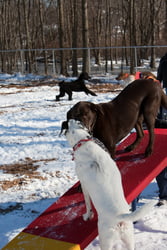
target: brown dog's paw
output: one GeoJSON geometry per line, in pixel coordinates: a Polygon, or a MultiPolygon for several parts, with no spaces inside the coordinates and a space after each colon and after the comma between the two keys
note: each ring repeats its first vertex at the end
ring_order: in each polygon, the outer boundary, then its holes
{"type": "Polygon", "coordinates": [[[147,148],[144,155],[146,156],[144,157],[149,157],[152,153],[152,149],[148,148],[147,148]]]}
{"type": "Polygon", "coordinates": [[[77,191],[80,193],[82,193],[82,189],[81,184],[77,187],[77,191]]]}

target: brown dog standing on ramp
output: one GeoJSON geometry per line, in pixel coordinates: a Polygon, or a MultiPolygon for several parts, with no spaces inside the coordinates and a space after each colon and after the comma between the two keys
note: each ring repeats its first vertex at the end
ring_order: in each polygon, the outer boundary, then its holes
{"type": "Polygon", "coordinates": [[[56,101],[59,101],[60,99],[60,97],[64,97],[66,93],[67,95],[68,93],[68,99],[71,100],[72,100],[72,93],[73,91],[78,92],[85,92],[86,95],[91,94],[92,96],[96,96],[96,94],[92,91],[87,88],[84,82],[84,80],[89,80],[90,78],[90,77],[87,72],[82,72],[79,77],[74,81],[69,82],[65,82],[63,81],[59,83],[59,95],[56,96],[56,101]]]}
{"type": "Polygon", "coordinates": [[[101,140],[109,151],[112,157],[115,158],[115,152],[116,144],[122,139],[135,127],[137,133],[136,140],[132,144],[128,146],[125,150],[130,151],[134,149],[140,142],[144,135],[142,127],[142,122],[145,122],[149,132],[149,139],[147,147],[145,151],[145,157],[149,156],[153,152],[154,134],[154,126],[156,117],[160,107],[161,106],[167,109],[167,96],[166,96],[158,83],[150,79],[146,80],[136,80],[123,89],[119,95],[116,98],[109,102],[96,104],[90,102],[86,102],[82,101],[74,105],[67,113],[67,120],[71,119],[75,119],[83,122],[84,124],[94,136],[101,140]]]}

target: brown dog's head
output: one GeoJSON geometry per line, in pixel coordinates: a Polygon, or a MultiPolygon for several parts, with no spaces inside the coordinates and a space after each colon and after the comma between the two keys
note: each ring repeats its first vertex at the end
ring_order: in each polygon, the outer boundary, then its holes
{"type": "Polygon", "coordinates": [[[100,105],[98,104],[90,103],[92,102],[81,101],[74,105],[67,113],[67,120],[72,119],[78,120],[82,122],[89,131],[90,132],[94,131],[93,130],[94,125],[95,125],[98,113],[104,114],[103,113],[103,112],[100,105]]]}

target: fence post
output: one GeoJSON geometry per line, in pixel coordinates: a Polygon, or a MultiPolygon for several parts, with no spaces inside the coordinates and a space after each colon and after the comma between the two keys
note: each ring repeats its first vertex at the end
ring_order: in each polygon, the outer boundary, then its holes
{"type": "Polygon", "coordinates": [[[91,73],[90,64],[91,64],[90,61],[90,48],[88,48],[88,69],[89,73],[91,73]]]}
{"type": "Polygon", "coordinates": [[[135,46],[134,50],[135,48],[135,65],[136,73],[138,71],[137,64],[137,48],[135,46]]]}
{"type": "Polygon", "coordinates": [[[56,71],[55,62],[55,57],[54,50],[52,50],[52,54],[53,66],[53,75],[56,75],[56,71]]]}
{"type": "Polygon", "coordinates": [[[20,54],[21,62],[21,72],[23,75],[24,71],[24,63],[23,56],[23,52],[24,51],[20,50],[20,54]]]}

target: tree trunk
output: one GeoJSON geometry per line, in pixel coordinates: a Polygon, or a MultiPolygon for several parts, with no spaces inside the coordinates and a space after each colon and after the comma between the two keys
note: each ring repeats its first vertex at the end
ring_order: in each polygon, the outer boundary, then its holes
{"type": "MultiPolygon", "coordinates": [[[[129,9],[129,13],[130,13],[129,17],[129,21],[130,37],[130,46],[134,46],[134,24],[135,26],[134,21],[134,0],[130,0],[129,9]]],[[[135,65],[134,61],[135,57],[134,59],[134,49],[132,48],[130,48],[130,73],[133,74],[134,72],[134,63],[135,65]]]]}
{"type": "MultiPolygon", "coordinates": [[[[65,48],[64,47],[64,17],[63,2],[62,0],[58,0],[59,16],[59,44],[61,49],[65,48]]],[[[61,63],[60,61],[61,65],[60,74],[65,75],[67,75],[66,64],[65,56],[64,51],[65,50],[61,50],[60,53],[60,57],[61,63]]]]}
{"type": "MultiPolygon", "coordinates": [[[[73,7],[72,5],[73,9],[73,16],[72,33],[72,46],[73,48],[77,48],[78,46],[78,32],[77,34],[78,28],[78,17],[77,4],[77,0],[74,0],[73,7]]],[[[77,53],[78,55],[77,50],[73,50],[72,53],[72,66],[73,76],[77,76],[78,74],[78,70],[77,55],[77,53]]]]}
{"type": "MultiPolygon", "coordinates": [[[[155,0],[151,0],[151,7],[150,5],[151,9],[151,32],[152,30],[151,35],[151,45],[154,46],[155,44],[155,0]]],[[[151,49],[151,57],[150,66],[151,68],[155,68],[156,67],[155,62],[155,49],[153,46],[151,49]]]]}
{"type": "MultiPolygon", "coordinates": [[[[43,9],[43,5],[41,1],[42,0],[38,0],[39,8],[40,25],[41,30],[42,44],[42,48],[45,49],[45,41],[44,26],[44,16],[43,9]]],[[[48,71],[47,70],[47,54],[46,50],[43,51],[44,57],[44,65],[45,73],[47,76],[48,71]]]]}
{"type": "Polygon", "coordinates": [[[26,40],[26,50],[27,48],[26,56],[27,58],[26,71],[27,69],[30,74],[32,72],[31,57],[31,50],[30,52],[31,46],[31,42],[29,29],[28,16],[28,12],[27,3],[26,5],[27,1],[25,0],[23,0],[23,8],[24,16],[25,24],[26,40]]]}
{"type": "Polygon", "coordinates": [[[88,48],[87,50],[86,48],[90,47],[89,46],[89,41],[88,24],[88,5],[87,0],[82,0],[82,34],[83,46],[84,50],[83,48],[83,64],[82,70],[83,72],[87,72],[89,75],[90,71],[90,57],[88,48]]]}

